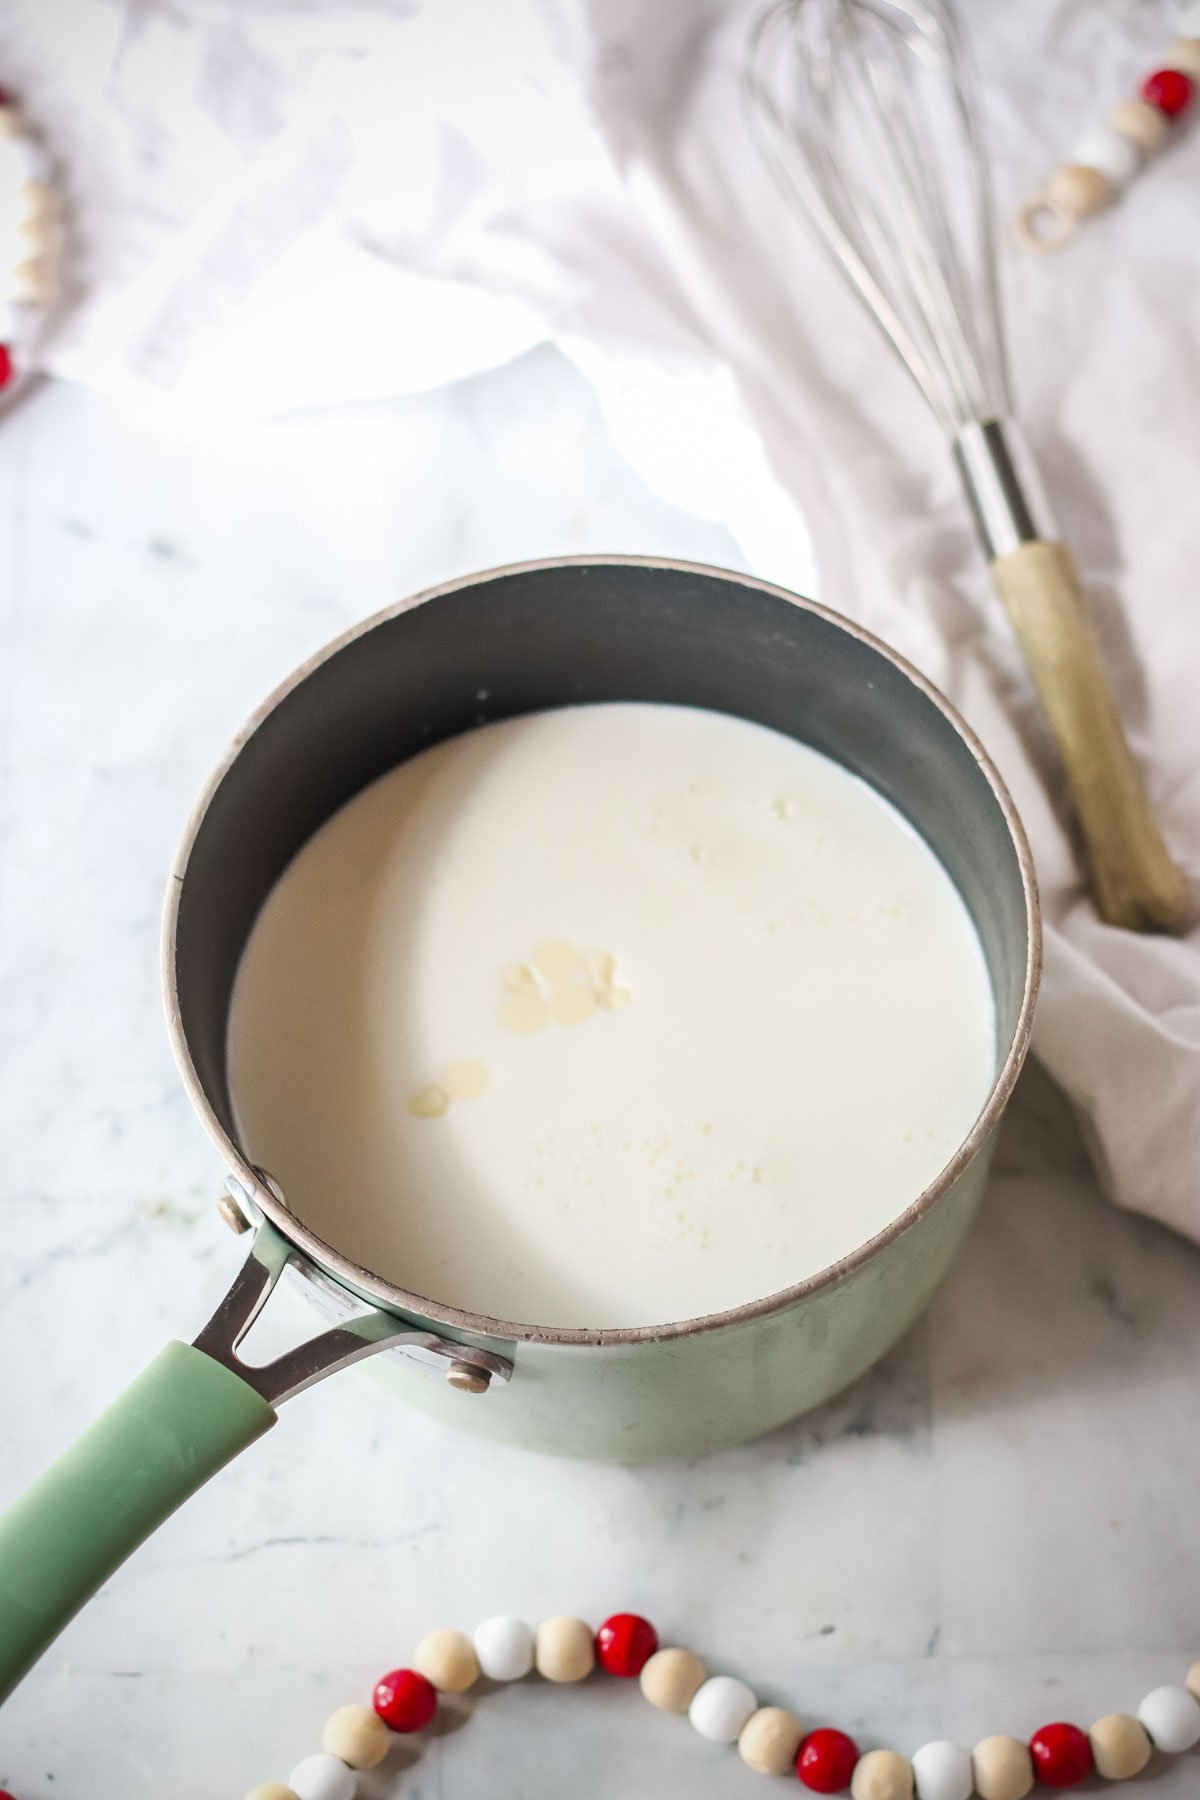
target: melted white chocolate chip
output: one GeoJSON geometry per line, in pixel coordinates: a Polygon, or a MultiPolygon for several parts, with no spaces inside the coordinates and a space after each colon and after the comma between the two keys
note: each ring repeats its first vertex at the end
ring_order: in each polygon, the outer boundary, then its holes
{"type": "Polygon", "coordinates": [[[486,1066],[476,1059],[464,1058],[453,1061],[447,1068],[443,1077],[443,1084],[450,1097],[458,1102],[479,1098],[489,1085],[490,1075],[486,1066]]]}
{"type": "Polygon", "coordinates": [[[417,1117],[428,1118],[440,1116],[446,1112],[450,1103],[450,1095],[445,1087],[435,1083],[420,1090],[409,1099],[409,1112],[417,1117]]]}
{"type": "Polygon", "coordinates": [[[508,1029],[521,1033],[531,1033],[539,1031],[547,1024],[549,1017],[549,1008],[539,992],[509,992],[501,1008],[501,1021],[508,1029]]]}
{"type": "Polygon", "coordinates": [[[611,952],[581,952],[565,940],[550,940],[539,946],[528,964],[515,965],[506,972],[505,982],[508,993],[501,1006],[501,1022],[514,1031],[528,1033],[539,1031],[550,1021],[559,1024],[579,1024],[591,1016],[599,1005],[614,1011],[628,1004],[632,996],[630,988],[615,981],[616,961],[611,952]]]}
{"type": "Polygon", "coordinates": [[[553,988],[573,981],[583,959],[572,945],[564,941],[552,941],[543,944],[534,953],[533,968],[540,977],[553,988]]]}
{"type": "Polygon", "coordinates": [[[561,1024],[574,1024],[582,1022],[592,1015],[596,1006],[596,995],[592,989],[574,980],[555,984],[550,999],[550,1014],[555,1022],[561,1024]]]}

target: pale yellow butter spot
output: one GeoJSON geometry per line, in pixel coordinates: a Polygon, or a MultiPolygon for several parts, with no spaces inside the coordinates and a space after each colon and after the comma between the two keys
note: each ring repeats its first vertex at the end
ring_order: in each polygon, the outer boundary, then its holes
{"type": "Polygon", "coordinates": [[[611,986],[615,972],[615,959],[610,953],[596,952],[588,955],[586,959],[586,968],[588,977],[594,987],[601,990],[611,986]]]}
{"type": "Polygon", "coordinates": [[[518,991],[509,994],[501,1008],[501,1022],[511,1030],[523,1033],[532,1033],[543,1029],[549,1019],[549,1010],[545,1000],[537,993],[518,991]]]}
{"type": "Polygon", "coordinates": [[[569,981],[556,984],[551,996],[550,1005],[551,1016],[558,1024],[572,1024],[582,1022],[593,1014],[596,1004],[596,997],[592,989],[579,983],[569,981]]]}
{"type": "Polygon", "coordinates": [[[632,998],[632,992],[630,988],[619,984],[615,984],[605,988],[600,997],[603,1004],[611,1010],[618,1010],[629,1004],[632,998]]]}
{"type": "Polygon", "coordinates": [[[539,975],[552,984],[567,982],[574,976],[582,960],[578,951],[570,944],[564,941],[551,941],[541,945],[534,953],[533,965],[539,975]]]}
{"type": "Polygon", "coordinates": [[[435,1083],[428,1086],[412,1096],[409,1102],[409,1110],[414,1116],[428,1118],[436,1117],[445,1113],[450,1103],[450,1094],[444,1086],[435,1083]]]}
{"type": "Polygon", "coordinates": [[[505,979],[508,990],[519,993],[539,993],[540,987],[537,976],[529,965],[522,964],[512,967],[507,971],[505,979]]]}
{"type": "Polygon", "coordinates": [[[453,1061],[447,1068],[442,1079],[442,1084],[450,1097],[457,1101],[473,1100],[481,1096],[489,1085],[490,1073],[484,1064],[474,1059],[465,1058],[453,1061]]]}

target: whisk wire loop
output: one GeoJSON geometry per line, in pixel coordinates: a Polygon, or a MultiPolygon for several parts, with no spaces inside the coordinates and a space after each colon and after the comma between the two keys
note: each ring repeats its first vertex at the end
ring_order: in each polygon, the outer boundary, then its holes
{"type": "Polygon", "coordinates": [[[774,0],[752,29],[742,82],[751,127],[786,201],[814,227],[829,255],[894,347],[947,435],[954,439],[967,424],[1008,414],[1010,405],[992,227],[992,203],[974,96],[951,15],[941,0],[774,0]]]}

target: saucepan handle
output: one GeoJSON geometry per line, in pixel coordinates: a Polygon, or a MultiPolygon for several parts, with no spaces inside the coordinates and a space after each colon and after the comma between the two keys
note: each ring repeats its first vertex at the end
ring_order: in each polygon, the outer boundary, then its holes
{"type": "Polygon", "coordinates": [[[124,1392],[0,1519],[0,1702],[6,1697],[72,1617],[143,1540],[206,1481],[275,1423],[276,1411],[246,1381],[197,1348],[178,1341],[169,1343],[124,1392]]]}
{"type": "Polygon", "coordinates": [[[123,1561],[189,1496],[275,1423],[277,1406],[322,1378],[385,1348],[401,1348],[410,1359],[449,1377],[473,1394],[508,1381],[513,1364],[492,1352],[421,1329],[413,1320],[368,1307],[264,1365],[247,1365],[238,1355],[239,1346],[289,1261],[314,1271],[274,1226],[263,1219],[254,1234],[249,1256],[195,1345],[173,1342],[0,1520],[0,1703],[4,1700],[67,1623],[123,1561]]]}

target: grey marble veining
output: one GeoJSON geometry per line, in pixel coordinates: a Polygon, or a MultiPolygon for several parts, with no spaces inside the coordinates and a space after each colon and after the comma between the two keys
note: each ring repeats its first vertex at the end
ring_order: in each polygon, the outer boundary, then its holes
{"type": "MultiPolygon", "coordinates": [[[[368,1364],[289,1404],[278,1428],[171,1521],[78,1619],[0,1716],[0,1782],[23,1800],[234,1800],[316,1748],[323,1717],[442,1622],[471,1626],[489,1613],[638,1609],[767,1698],[901,1748],[1127,1707],[1200,1654],[1200,1575],[1194,1498],[1200,1483],[1200,1253],[1100,1199],[1058,1098],[1035,1071],[1021,1086],[978,1231],[928,1317],[876,1370],[822,1411],[754,1444],[689,1462],[628,1470],[541,1459],[454,1435],[396,1406],[368,1364]]],[[[192,1337],[237,1266],[241,1250],[214,1214],[221,1173],[179,1089],[160,1020],[156,939],[163,881],[188,805],[227,738],[265,691],[308,651],[375,605],[465,569],[530,555],[617,548],[735,561],[724,533],[655,501],[619,462],[583,387],[555,357],[540,353],[501,373],[422,400],[289,420],[227,441],[171,442],[78,391],[45,389],[0,430],[0,1354],[0,1501],[19,1489],[170,1336],[192,1337]]],[[[399,1748],[363,1794],[495,1796],[751,1793],[757,1778],[616,1683],[563,1692],[530,1683],[455,1708],[419,1761],[399,1748]]],[[[1160,1800],[1200,1790],[1196,1753],[1138,1787],[1160,1800]]],[[[285,1294],[285,1326],[299,1332],[308,1316],[285,1294]]]]}

